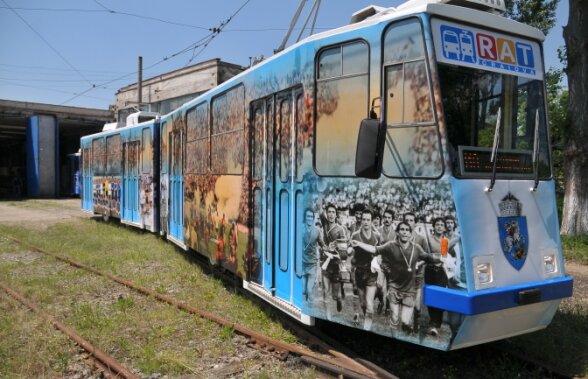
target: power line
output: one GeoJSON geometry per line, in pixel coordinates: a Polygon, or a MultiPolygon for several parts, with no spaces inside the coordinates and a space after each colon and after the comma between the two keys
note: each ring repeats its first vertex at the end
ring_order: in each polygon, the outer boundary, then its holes
{"type": "Polygon", "coordinates": [[[199,29],[204,30],[208,30],[208,28],[200,26],[193,25],[175,22],[154,17],[148,16],[139,15],[131,13],[125,12],[116,11],[105,6],[98,1],[94,0],[94,2],[104,9],[106,11],[111,14],[116,14],[133,17],[143,19],[151,20],[160,22],[168,24],[199,29]]]}
{"type": "MultiPolygon", "coordinates": [[[[67,68],[62,68],[42,66],[16,65],[17,64],[0,63],[0,66],[3,66],[17,68],[25,70],[41,70],[56,71],[60,71],[68,73],[75,72],[74,70],[67,68]]],[[[79,70],[87,73],[110,74],[121,74],[122,72],[109,71],[101,70],[79,70]]],[[[10,71],[22,72],[22,70],[15,70],[3,69],[10,71]]]]}
{"type": "MultiPolygon", "coordinates": [[[[140,15],[127,12],[116,11],[109,8],[99,9],[64,8],[36,8],[12,7],[12,9],[23,11],[29,11],[60,12],[96,13],[107,13],[138,18],[165,23],[167,24],[203,30],[210,30],[207,27],[183,23],[147,16],[140,15]]],[[[248,28],[226,29],[223,31],[229,33],[240,32],[264,32],[283,31],[287,31],[289,28],[271,27],[267,27],[265,28],[248,28]]],[[[315,30],[329,30],[335,27],[315,27],[315,30]]],[[[0,6],[0,9],[11,9],[8,7],[0,6]]],[[[294,30],[301,30],[301,28],[294,28],[294,30]]]]}
{"type": "MultiPolygon", "coordinates": [[[[144,68],[144,70],[148,70],[160,64],[185,53],[189,51],[193,51],[193,56],[189,62],[201,53],[208,45],[224,28],[251,0],[246,0],[244,4],[235,11],[226,21],[222,22],[219,27],[209,29],[211,33],[197,41],[191,44],[187,47],[167,57],[167,56],[156,62],[144,68]],[[203,45],[203,48],[195,55],[194,51],[203,45]]],[[[59,104],[63,105],[93,90],[98,85],[93,85],[93,86],[59,104]]],[[[104,86],[132,75],[137,74],[137,71],[135,71],[99,85],[100,86],[104,86]]]]}
{"type": "Polygon", "coordinates": [[[47,82],[68,83],[74,83],[85,82],[84,80],[76,79],[48,79],[26,78],[12,78],[0,77],[0,79],[5,80],[13,81],[36,82],[47,82]]]}
{"type": "Polygon", "coordinates": [[[0,0],[24,23],[52,50],[69,66],[76,72],[87,82],[92,85],[91,81],[89,80],[76,68],[54,47],[34,28],[17,12],[8,5],[5,0],[0,0]]]}
{"type": "MultiPolygon", "coordinates": [[[[0,79],[0,86],[13,86],[29,88],[37,89],[67,94],[71,94],[71,91],[60,90],[53,87],[45,87],[28,85],[24,84],[6,83],[1,83],[6,81],[2,79],[0,79]]],[[[106,99],[98,97],[92,96],[88,96],[88,97],[99,100],[106,100],[106,99]]],[[[107,88],[102,88],[105,89],[109,89],[107,88]]]]}
{"type": "Polygon", "coordinates": [[[198,56],[207,48],[209,43],[217,36],[221,33],[221,32],[242,9],[250,2],[250,0],[246,0],[226,21],[222,22],[220,26],[212,29],[213,34],[207,42],[203,46],[201,50],[195,54],[196,48],[194,48],[192,56],[188,61],[185,66],[187,66],[198,56]]]}

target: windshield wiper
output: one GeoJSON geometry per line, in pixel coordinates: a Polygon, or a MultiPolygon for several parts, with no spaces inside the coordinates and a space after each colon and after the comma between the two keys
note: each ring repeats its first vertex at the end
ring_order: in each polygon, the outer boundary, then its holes
{"type": "Polygon", "coordinates": [[[491,182],[489,187],[484,190],[487,192],[491,192],[495,184],[496,173],[497,163],[498,148],[500,139],[500,131],[501,111],[501,107],[499,107],[497,115],[497,120],[495,128],[494,138],[492,150],[491,158],[490,162],[493,163],[492,172],[491,182]]]}
{"type": "Polygon", "coordinates": [[[539,182],[539,142],[539,108],[536,111],[535,123],[534,138],[534,144],[532,160],[534,173],[534,186],[530,189],[533,193],[537,190],[539,182]]]}

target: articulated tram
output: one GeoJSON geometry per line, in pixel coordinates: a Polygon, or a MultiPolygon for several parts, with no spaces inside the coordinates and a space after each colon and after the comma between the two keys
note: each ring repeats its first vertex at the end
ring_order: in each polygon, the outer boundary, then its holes
{"type": "Polygon", "coordinates": [[[158,233],[183,249],[195,251],[243,279],[244,287],[307,325],[319,318],[442,350],[457,349],[545,328],[550,323],[562,298],[571,296],[573,280],[564,271],[548,132],[541,31],[499,15],[504,0],[412,0],[396,8],[369,7],[355,13],[347,26],[310,36],[165,115],[82,138],[82,210],[118,219],[122,222],[158,233]]]}

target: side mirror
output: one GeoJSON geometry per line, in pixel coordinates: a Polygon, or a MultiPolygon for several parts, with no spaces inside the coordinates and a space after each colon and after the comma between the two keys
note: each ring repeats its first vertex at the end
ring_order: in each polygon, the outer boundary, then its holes
{"type": "Polygon", "coordinates": [[[371,119],[365,119],[361,121],[356,152],[355,167],[355,172],[356,176],[372,179],[376,179],[380,177],[382,169],[383,150],[385,139],[385,134],[383,129],[380,124],[379,120],[371,119]]]}

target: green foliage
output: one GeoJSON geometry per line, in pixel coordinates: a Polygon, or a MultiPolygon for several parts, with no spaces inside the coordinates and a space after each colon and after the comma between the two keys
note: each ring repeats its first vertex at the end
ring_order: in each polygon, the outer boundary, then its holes
{"type": "Polygon", "coordinates": [[[546,35],[555,24],[555,13],[559,0],[543,1],[545,0],[505,0],[506,10],[505,16],[525,24],[530,25],[539,29],[546,35]]]}
{"type": "Polygon", "coordinates": [[[227,325],[222,328],[220,334],[219,332],[219,337],[223,339],[228,341],[229,340],[232,338],[234,331],[233,327],[227,325]]]}
{"type": "Polygon", "coordinates": [[[566,259],[571,259],[580,263],[584,264],[588,264],[588,235],[582,235],[580,236],[562,236],[562,246],[566,259]]]}
{"type": "Polygon", "coordinates": [[[556,180],[558,192],[562,193],[564,185],[564,161],[563,152],[567,138],[567,132],[569,128],[569,124],[567,111],[568,107],[569,95],[568,90],[563,88],[561,84],[561,79],[563,75],[562,70],[550,69],[546,74],[546,85],[550,132],[552,149],[552,157],[554,169],[554,176],[556,180]]]}
{"type": "Polygon", "coordinates": [[[115,309],[123,313],[133,307],[134,303],[133,299],[130,297],[119,297],[114,306],[115,309]]]}

